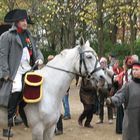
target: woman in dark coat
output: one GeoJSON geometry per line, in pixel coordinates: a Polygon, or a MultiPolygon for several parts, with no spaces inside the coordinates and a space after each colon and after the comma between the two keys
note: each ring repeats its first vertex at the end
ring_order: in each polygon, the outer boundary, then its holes
{"type": "Polygon", "coordinates": [[[95,87],[93,82],[96,82],[94,81],[88,80],[84,78],[82,78],[80,90],[80,99],[83,104],[84,109],[78,120],[79,125],[83,126],[81,125],[83,125],[82,123],[84,119],[86,119],[84,124],[84,126],[89,128],[93,128],[94,127],[90,124],[91,122],[93,117],[93,113],[97,112],[96,111],[96,105],[95,107],[97,98],[96,91],[96,87],[95,87]]]}
{"type": "Polygon", "coordinates": [[[119,106],[120,106],[123,102],[125,107],[124,110],[123,128],[122,135],[123,133],[123,140],[140,140],[140,91],[140,63],[134,63],[132,69],[132,80],[131,80],[124,85],[122,87],[115,95],[110,98],[107,98],[106,104],[109,105],[114,104],[112,105],[119,106]]]}

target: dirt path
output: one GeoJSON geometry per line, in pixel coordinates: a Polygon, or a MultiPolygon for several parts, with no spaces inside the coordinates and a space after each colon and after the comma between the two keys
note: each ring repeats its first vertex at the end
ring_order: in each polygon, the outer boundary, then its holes
{"type": "MultiPolygon", "coordinates": [[[[105,113],[105,122],[102,124],[96,124],[98,117],[97,115],[94,115],[93,119],[92,124],[94,127],[93,129],[85,128],[79,126],[77,122],[78,117],[82,110],[83,109],[79,99],[78,89],[76,86],[75,88],[74,81],[71,86],[70,95],[70,106],[72,119],[70,120],[65,120],[63,121],[64,129],[64,135],[54,136],[54,140],[122,140],[121,135],[118,135],[115,133],[115,120],[113,120],[114,122],[113,124],[108,124],[107,116],[105,113]]],[[[31,140],[31,133],[30,129],[26,129],[22,124],[21,126],[17,126],[13,129],[14,133],[14,137],[9,140],[31,140]]],[[[0,140],[7,140],[7,138],[2,137],[2,130],[0,126],[0,140]]]]}

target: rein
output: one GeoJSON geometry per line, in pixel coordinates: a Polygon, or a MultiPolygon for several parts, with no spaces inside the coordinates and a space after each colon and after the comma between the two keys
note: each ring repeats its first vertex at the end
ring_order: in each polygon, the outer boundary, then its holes
{"type": "Polygon", "coordinates": [[[79,67],[79,73],[77,73],[63,69],[48,65],[46,65],[47,67],[61,71],[68,73],[70,73],[74,75],[80,76],[81,77],[85,77],[89,79],[93,73],[94,73],[100,70],[101,68],[102,67],[97,67],[98,61],[98,60],[95,56],[96,60],[96,61],[93,71],[89,73],[87,67],[84,57],[84,53],[89,52],[90,52],[94,53],[91,51],[85,51],[83,52],[81,48],[80,47],[78,48],[80,56],[79,67]],[[82,62],[85,69],[86,73],[86,76],[82,75],[81,69],[82,67],[82,62]]]}
{"type": "Polygon", "coordinates": [[[55,67],[54,66],[46,65],[47,67],[55,69],[61,71],[68,73],[70,73],[74,75],[79,75],[77,76],[85,77],[80,74],[75,73],[67,70],[55,67]]]}

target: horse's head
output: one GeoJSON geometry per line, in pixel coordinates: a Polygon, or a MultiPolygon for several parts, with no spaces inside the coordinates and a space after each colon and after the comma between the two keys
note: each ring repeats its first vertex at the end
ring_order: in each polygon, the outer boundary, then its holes
{"type": "Polygon", "coordinates": [[[90,46],[89,40],[88,42],[87,40],[85,44],[83,41],[80,41],[81,44],[80,44],[78,48],[79,54],[80,58],[79,56],[79,61],[77,63],[79,64],[76,64],[76,68],[82,76],[86,76],[87,78],[91,78],[93,77],[97,79],[98,81],[100,77],[104,77],[106,80],[105,75],[102,69],[101,68],[98,58],[97,54],[96,53],[90,46]]]}

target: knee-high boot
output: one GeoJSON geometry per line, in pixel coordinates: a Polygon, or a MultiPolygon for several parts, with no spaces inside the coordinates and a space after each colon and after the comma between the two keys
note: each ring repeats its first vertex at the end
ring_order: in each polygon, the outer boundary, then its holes
{"type": "Polygon", "coordinates": [[[25,113],[24,108],[26,105],[27,104],[23,101],[22,100],[19,104],[19,114],[22,119],[25,126],[28,127],[29,127],[28,124],[27,118],[25,113]]]}
{"type": "Polygon", "coordinates": [[[15,125],[15,121],[16,115],[17,107],[19,100],[21,92],[14,92],[16,93],[11,93],[9,98],[8,107],[8,126],[10,127],[15,125]]]}

